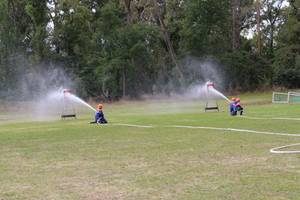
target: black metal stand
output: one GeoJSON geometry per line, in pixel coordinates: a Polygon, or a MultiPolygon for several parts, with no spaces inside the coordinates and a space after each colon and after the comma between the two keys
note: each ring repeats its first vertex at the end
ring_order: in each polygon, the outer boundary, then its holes
{"type": "Polygon", "coordinates": [[[73,118],[77,119],[76,116],[76,114],[70,114],[68,115],[61,115],[62,120],[63,119],[68,118],[73,118]]]}
{"type": "Polygon", "coordinates": [[[68,95],[68,93],[64,93],[62,105],[63,106],[61,115],[61,119],[72,118],[78,119],[76,117],[76,113],[75,108],[72,101],[70,101],[67,95],[68,95]]]}
{"type": "Polygon", "coordinates": [[[219,109],[218,104],[216,101],[216,106],[209,106],[208,102],[207,100],[205,108],[205,112],[207,112],[209,110],[217,110],[219,113],[219,109]]]}

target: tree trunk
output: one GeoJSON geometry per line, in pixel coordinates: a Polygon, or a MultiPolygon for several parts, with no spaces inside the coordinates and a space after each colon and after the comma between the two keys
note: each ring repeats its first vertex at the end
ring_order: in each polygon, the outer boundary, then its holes
{"type": "Polygon", "coordinates": [[[173,62],[176,66],[177,67],[178,67],[177,58],[177,57],[174,50],[169,34],[165,24],[162,18],[159,15],[159,21],[160,29],[166,44],[168,51],[173,62]]]}
{"type": "MultiPolygon", "coordinates": [[[[127,24],[127,25],[131,25],[132,23],[132,15],[131,4],[132,0],[124,0],[125,5],[127,12],[126,18],[127,24]]],[[[122,95],[124,99],[126,96],[126,68],[127,67],[123,66],[122,71],[122,92],[123,94],[122,95]]]]}
{"type": "Polygon", "coordinates": [[[179,80],[181,84],[183,83],[184,79],[182,71],[181,71],[177,61],[177,57],[171,41],[169,33],[167,28],[164,22],[164,18],[162,12],[161,14],[160,9],[157,0],[153,0],[154,5],[154,9],[157,20],[156,20],[160,28],[160,31],[162,35],[168,50],[168,52],[172,61],[175,66],[176,73],[179,77],[179,80]]]}
{"type": "Polygon", "coordinates": [[[270,46],[269,47],[272,53],[273,53],[274,47],[274,28],[275,30],[274,26],[276,25],[272,24],[271,23],[270,32],[270,46]]]}
{"type": "Polygon", "coordinates": [[[261,21],[260,11],[261,7],[260,4],[260,0],[256,0],[256,19],[257,25],[256,30],[257,28],[256,32],[257,30],[257,51],[260,56],[261,54],[261,25],[260,27],[261,21]]]}
{"type": "Polygon", "coordinates": [[[127,11],[127,23],[130,24],[132,23],[132,16],[131,5],[131,1],[133,0],[124,0],[127,11]]]}
{"type": "Polygon", "coordinates": [[[122,94],[123,98],[126,97],[126,78],[125,67],[123,67],[122,74],[122,90],[123,96],[122,94]]]}
{"type": "Polygon", "coordinates": [[[17,26],[16,19],[17,19],[16,15],[16,11],[15,7],[14,2],[13,0],[7,2],[8,7],[8,11],[10,15],[10,17],[12,20],[15,28],[17,28],[17,26]]]}
{"type": "Polygon", "coordinates": [[[239,0],[231,0],[231,4],[232,20],[232,50],[235,51],[240,49],[241,43],[240,31],[241,31],[240,19],[241,1],[239,0]]]}

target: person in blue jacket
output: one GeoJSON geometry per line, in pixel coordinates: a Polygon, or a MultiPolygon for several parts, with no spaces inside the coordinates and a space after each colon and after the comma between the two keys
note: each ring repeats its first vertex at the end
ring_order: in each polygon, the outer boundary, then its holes
{"type": "Polygon", "coordinates": [[[230,111],[230,115],[235,116],[237,114],[236,107],[236,98],[232,98],[232,100],[229,106],[230,111]]]}
{"type": "Polygon", "coordinates": [[[243,115],[243,107],[242,107],[240,102],[240,98],[238,98],[234,101],[237,102],[235,104],[235,108],[236,112],[240,112],[240,115],[243,115]]]}
{"type": "Polygon", "coordinates": [[[102,104],[98,104],[97,106],[97,110],[95,114],[95,120],[94,122],[90,122],[93,123],[104,124],[108,123],[104,116],[103,110],[103,106],[102,104]]]}

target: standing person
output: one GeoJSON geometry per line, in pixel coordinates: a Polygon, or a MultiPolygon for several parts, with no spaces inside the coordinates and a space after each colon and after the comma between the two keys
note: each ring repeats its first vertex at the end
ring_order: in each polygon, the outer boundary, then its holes
{"type": "Polygon", "coordinates": [[[97,106],[97,110],[95,114],[95,121],[91,122],[92,123],[104,124],[108,123],[104,116],[103,109],[103,104],[98,104],[97,106]]]}
{"type": "Polygon", "coordinates": [[[243,108],[240,103],[240,98],[237,98],[236,101],[235,108],[236,112],[240,112],[240,115],[243,115],[243,108]]]}
{"type": "Polygon", "coordinates": [[[236,98],[234,97],[230,100],[232,100],[229,106],[230,110],[230,115],[235,116],[237,114],[236,107],[236,98]]]}

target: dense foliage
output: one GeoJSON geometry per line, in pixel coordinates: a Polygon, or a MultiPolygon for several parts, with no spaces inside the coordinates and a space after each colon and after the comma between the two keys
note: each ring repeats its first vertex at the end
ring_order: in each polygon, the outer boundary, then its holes
{"type": "MultiPolygon", "coordinates": [[[[279,86],[290,87],[300,87],[300,0],[208,0],[90,0],[0,0],[0,98],[5,98],[21,91],[24,80],[33,80],[26,75],[60,66],[77,84],[77,89],[82,95],[94,97],[99,96],[116,99],[127,96],[132,97],[137,97],[142,94],[150,94],[158,92],[169,92],[174,88],[184,87],[194,81],[193,73],[187,73],[188,67],[181,61],[187,57],[195,57],[200,60],[210,59],[219,65],[219,71],[224,77],[224,86],[229,90],[254,90],[263,87],[279,86]]],[[[33,91],[36,86],[30,86],[33,91]]]]}

